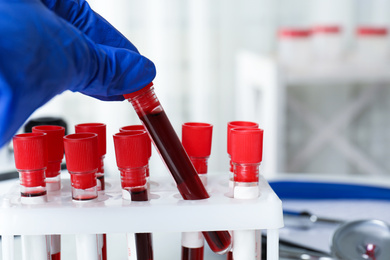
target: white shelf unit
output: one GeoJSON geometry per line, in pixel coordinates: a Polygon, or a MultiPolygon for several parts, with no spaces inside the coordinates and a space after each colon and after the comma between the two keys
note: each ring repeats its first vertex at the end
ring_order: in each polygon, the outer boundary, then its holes
{"type": "MultiPolygon", "coordinates": [[[[3,254],[11,255],[9,246],[12,242],[13,236],[18,235],[71,234],[83,234],[157,232],[180,232],[247,229],[254,230],[267,230],[267,260],[278,260],[278,242],[279,237],[278,229],[283,226],[282,204],[265,179],[261,176],[259,187],[261,195],[258,199],[248,200],[240,200],[231,198],[227,195],[228,189],[228,174],[209,175],[208,184],[209,199],[194,201],[183,200],[177,190],[172,178],[154,178],[151,182],[150,196],[151,200],[147,202],[130,202],[122,199],[122,191],[119,180],[107,179],[105,193],[100,193],[97,200],[86,202],[73,202],[71,198],[71,190],[69,178],[62,180],[62,190],[57,192],[48,193],[48,203],[36,205],[25,205],[21,204],[20,190],[17,184],[6,194],[1,198],[0,221],[0,233],[3,237],[3,254]]],[[[168,244],[167,246],[181,246],[168,244]]],[[[154,259],[160,259],[157,255],[154,259]]]]}
{"type": "Polygon", "coordinates": [[[376,162],[364,154],[364,152],[338,133],[339,129],[349,123],[368,105],[375,102],[375,97],[382,88],[390,83],[390,64],[380,64],[376,66],[367,64],[361,64],[354,62],[351,58],[326,66],[320,63],[313,63],[309,66],[295,69],[287,69],[282,66],[275,57],[268,57],[244,51],[238,54],[237,63],[236,101],[236,117],[259,122],[260,127],[265,128],[264,151],[264,159],[265,163],[262,171],[266,177],[273,177],[279,172],[286,172],[287,168],[294,168],[294,165],[300,165],[311,160],[316,152],[329,142],[348,160],[368,174],[375,175],[386,175],[387,171],[376,162]],[[300,102],[287,94],[287,88],[302,85],[308,85],[317,86],[322,84],[365,84],[370,86],[363,90],[356,99],[344,104],[344,108],[326,122],[312,111],[308,111],[300,102]],[[288,108],[300,117],[308,127],[317,132],[307,142],[305,147],[297,153],[289,163],[292,167],[287,167],[284,143],[286,137],[284,132],[286,121],[285,115],[288,108]]]}

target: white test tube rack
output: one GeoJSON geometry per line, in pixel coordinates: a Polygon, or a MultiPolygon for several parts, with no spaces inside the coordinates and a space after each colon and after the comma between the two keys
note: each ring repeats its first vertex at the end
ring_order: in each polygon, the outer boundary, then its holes
{"type": "Polygon", "coordinates": [[[48,193],[48,203],[37,205],[21,205],[21,199],[19,185],[15,184],[13,188],[1,198],[0,219],[0,233],[3,237],[3,253],[11,251],[10,246],[13,246],[12,239],[14,235],[78,234],[125,233],[156,232],[182,232],[232,230],[267,230],[267,260],[279,260],[279,228],[283,227],[282,203],[262,175],[259,182],[260,196],[256,199],[245,200],[233,199],[228,196],[228,173],[215,175],[210,174],[208,178],[208,185],[209,199],[194,201],[183,200],[172,179],[168,177],[151,179],[150,202],[130,202],[122,199],[122,191],[119,180],[107,179],[105,194],[100,194],[97,200],[81,203],[72,202],[70,183],[69,179],[62,180],[62,191],[48,193]]]}

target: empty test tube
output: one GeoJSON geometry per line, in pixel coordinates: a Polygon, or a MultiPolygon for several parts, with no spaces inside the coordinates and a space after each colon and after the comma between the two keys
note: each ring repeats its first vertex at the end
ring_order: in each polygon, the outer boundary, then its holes
{"type": "MultiPolygon", "coordinates": [[[[71,176],[72,196],[73,201],[82,203],[88,201],[94,200],[98,197],[96,173],[99,167],[98,141],[97,134],[93,133],[78,133],[65,136],[64,141],[65,155],[67,164],[67,168],[71,176]]],[[[99,245],[99,237],[95,234],[76,234],[76,252],[78,260],[101,260],[101,248],[99,245]]]]}
{"type": "MultiPolygon", "coordinates": [[[[234,191],[233,195],[235,199],[256,199],[259,195],[259,189],[258,185],[259,179],[259,166],[262,160],[263,129],[255,128],[236,128],[231,130],[231,151],[234,176],[234,191]]],[[[233,233],[233,260],[253,260],[258,259],[260,253],[257,247],[258,243],[258,239],[256,236],[256,230],[235,230],[233,233]]]]}
{"type": "MultiPolygon", "coordinates": [[[[185,200],[189,200],[208,199],[209,195],[203,185],[196,171],[184,149],[154,91],[152,82],[149,85],[135,92],[124,96],[133,106],[137,114],[146,128],[158,151],[167,166],[175,181],[178,189],[180,193],[185,200]]],[[[203,234],[212,251],[220,254],[224,254],[230,249],[231,241],[230,234],[226,231],[210,231],[203,234]]]]}
{"type": "MultiPolygon", "coordinates": [[[[15,160],[15,165],[19,173],[20,179],[21,203],[26,204],[41,204],[46,202],[45,170],[46,170],[48,162],[47,147],[47,135],[44,133],[27,133],[14,136],[13,141],[15,160]]],[[[32,259],[51,259],[50,248],[50,240],[48,236],[44,235],[21,235],[22,249],[22,256],[23,260],[32,259]]]]}
{"type": "MultiPolygon", "coordinates": [[[[201,180],[205,187],[207,186],[207,179],[208,159],[211,153],[212,135],[213,126],[207,123],[191,122],[187,122],[182,125],[182,143],[201,180]]],[[[203,260],[204,256],[204,240],[202,232],[182,232],[182,243],[181,260],[203,260]]]]}
{"type": "MultiPolygon", "coordinates": [[[[123,198],[133,201],[149,201],[146,180],[146,169],[148,164],[149,154],[149,149],[147,145],[150,141],[146,131],[142,130],[131,131],[118,133],[114,135],[114,141],[117,165],[121,175],[121,182],[123,193],[123,198]]],[[[128,247],[128,259],[145,260],[153,260],[152,233],[135,233],[137,234],[127,233],[128,247]],[[135,248],[133,248],[133,244],[135,244],[135,248]]]]}

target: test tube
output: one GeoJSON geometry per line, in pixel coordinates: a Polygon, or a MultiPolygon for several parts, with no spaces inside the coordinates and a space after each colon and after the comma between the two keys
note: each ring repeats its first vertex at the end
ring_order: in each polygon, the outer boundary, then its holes
{"type": "Polygon", "coordinates": [[[253,122],[249,121],[229,121],[227,125],[227,151],[229,158],[229,193],[232,197],[233,191],[234,183],[233,166],[231,158],[231,129],[236,128],[246,127],[253,128],[257,128],[259,127],[258,123],[253,122]]]}
{"type": "MultiPolygon", "coordinates": [[[[194,122],[187,122],[182,125],[182,144],[201,179],[201,180],[205,187],[207,186],[207,179],[208,159],[211,153],[212,133],[213,126],[211,124],[194,122]]],[[[181,260],[203,260],[204,254],[204,240],[202,232],[182,232],[182,243],[181,260]]]]}
{"type": "Polygon", "coordinates": [[[182,142],[183,146],[196,170],[204,186],[207,186],[207,182],[208,160],[211,153],[212,137],[213,124],[197,122],[187,122],[182,125],[182,142]]]}
{"type": "MultiPolygon", "coordinates": [[[[185,200],[196,200],[209,198],[209,195],[203,185],[196,171],[184,149],[169,120],[157,97],[154,92],[153,83],[151,83],[140,90],[124,96],[133,106],[137,114],[146,128],[150,137],[173,177],[180,193],[185,200]]],[[[226,231],[211,231],[202,233],[209,245],[211,250],[219,254],[224,254],[230,249],[231,241],[230,234],[226,231]]]]}
{"type": "Polygon", "coordinates": [[[72,195],[72,199],[78,201],[83,201],[95,199],[97,198],[97,186],[96,173],[99,167],[98,144],[97,134],[91,133],[79,133],[75,134],[71,134],[64,137],[64,144],[67,167],[71,177],[72,195]]]}
{"type": "Polygon", "coordinates": [[[340,62],[342,55],[342,47],[343,31],[341,26],[336,24],[318,24],[312,28],[312,42],[313,56],[315,57],[317,64],[334,65],[335,62],[340,62]]]}
{"type": "Polygon", "coordinates": [[[65,128],[61,126],[47,125],[39,125],[32,128],[32,133],[46,133],[47,137],[48,149],[48,164],[46,172],[46,183],[47,191],[55,191],[60,190],[61,186],[60,174],[61,170],[61,163],[63,158],[64,152],[63,137],[65,134],[65,128]]]}
{"type": "MultiPolygon", "coordinates": [[[[82,203],[96,199],[98,197],[96,173],[99,167],[98,140],[97,134],[93,133],[76,133],[64,137],[65,156],[67,164],[67,168],[70,174],[72,190],[72,198],[75,203],[82,203]]],[[[76,234],[76,249],[77,259],[82,260],[101,260],[101,249],[98,243],[98,236],[95,234],[76,234]]]]}
{"type": "MultiPolygon", "coordinates": [[[[46,172],[46,187],[48,192],[53,191],[57,191],[61,189],[61,178],[60,180],[61,163],[63,158],[64,152],[63,137],[65,133],[65,128],[61,126],[47,125],[39,125],[32,128],[32,133],[46,133],[47,137],[48,159],[48,164],[46,172]]],[[[50,235],[51,244],[50,248],[51,254],[51,260],[60,260],[61,256],[61,235],[50,235]]]]}
{"type": "MultiPolygon", "coordinates": [[[[260,195],[258,186],[259,178],[259,167],[262,160],[263,129],[255,128],[235,128],[231,130],[231,148],[234,176],[234,199],[255,199],[260,195]]],[[[239,260],[258,259],[258,250],[257,245],[256,230],[235,230],[233,233],[233,260],[239,260]]]]}
{"type": "MultiPolygon", "coordinates": [[[[114,141],[117,165],[121,175],[121,182],[123,193],[123,199],[128,199],[132,201],[149,201],[146,180],[146,169],[148,164],[149,152],[148,146],[146,145],[149,141],[149,137],[145,130],[135,130],[133,131],[118,133],[113,136],[114,141]]],[[[152,233],[135,233],[137,234],[127,233],[128,247],[128,259],[145,260],[153,260],[152,233]],[[133,240],[135,244],[135,249],[132,245],[133,240]]]]}
{"type": "MultiPolygon", "coordinates": [[[[47,143],[47,135],[44,133],[27,133],[23,134],[15,135],[13,139],[15,162],[16,169],[18,170],[20,178],[21,202],[23,204],[44,204],[47,200],[46,194],[45,173],[48,164],[47,143]]],[[[21,235],[22,249],[22,259],[50,259],[50,250],[49,237],[45,235],[21,235]]]]}
{"type": "MultiPolygon", "coordinates": [[[[125,132],[140,131],[146,131],[146,128],[142,125],[129,125],[127,126],[122,127],[118,130],[121,132],[125,132]]],[[[150,160],[152,153],[151,141],[149,135],[147,140],[145,140],[146,142],[145,146],[148,148],[148,161],[150,160]]],[[[149,192],[150,190],[150,185],[149,178],[150,180],[149,162],[146,167],[146,178],[148,189],[149,192]]]]}
{"type": "MultiPolygon", "coordinates": [[[[75,125],[75,133],[84,133],[88,132],[97,134],[98,140],[99,165],[96,175],[97,179],[97,187],[98,191],[104,191],[105,189],[104,165],[104,160],[106,152],[106,125],[102,123],[84,123],[75,125]]],[[[106,234],[99,234],[100,238],[99,241],[103,243],[100,245],[102,253],[102,260],[107,260],[107,239],[106,234]]]]}
{"type": "Polygon", "coordinates": [[[86,133],[88,132],[97,134],[98,142],[99,165],[96,175],[98,181],[98,190],[105,190],[104,166],[104,160],[106,152],[106,125],[102,123],[82,123],[84,124],[79,124],[75,125],[75,132],[78,133],[86,133]]]}
{"type": "Polygon", "coordinates": [[[384,26],[383,27],[373,26],[360,26],[356,28],[356,58],[359,63],[366,67],[371,68],[379,69],[389,62],[390,52],[388,41],[389,39],[388,28],[384,26]]]}
{"type": "MultiPolygon", "coordinates": [[[[239,127],[259,128],[257,127],[259,126],[257,123],[249,121],[229,121],[227,125],[227,151],[229,158],[229,186],[228,195],[229,197],[233,197],[234,180],[233,165],[231,158],[231,129],[239,127]]],[[[231,249],[227,254],[227,260],[233,260],[233,254],[231,249]]],[[[231,230],[230,234],[232,235],[233,233],[231,230]]]]}
{"type": "Polygon", "coordinates": [[[278,35],[278,59],[282,66],[290,70],[297,71],[303,71],[309,67],[312,63],[311,46],[311,30],[306,26],[301,27],[286,27],[280,28],[278,35]]]}

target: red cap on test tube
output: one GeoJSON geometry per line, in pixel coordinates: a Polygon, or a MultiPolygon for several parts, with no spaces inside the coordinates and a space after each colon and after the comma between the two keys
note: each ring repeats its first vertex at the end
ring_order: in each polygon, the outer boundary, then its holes
{"type": "Polygon", "coordinates": [[[236,128],[246,127],[247,128],[257,128],[259,127],[258,123],[253,122],[249,121],[230,121],[232,122],[228,122],[227,129],[227,151],[230,156],[231,154],[231,140],[230,136],[231,132],[230,133],[231,129],[236,128]]]}
{"type": "MultiPolygon", "coordinates": [[[[147,131],[146,128],[142,125],[130,125],[122,127],[118,130],[121,132],[141,131],[147,131]]],[[[147,147],[148,151],[148,158],[150,158],[152,154],[151,141],[149,136],[148,134],[148,139],[145,139],[146,143],[145,146],[147,147]]]]}
{"type": "Polygon", "coordinates": [[[48,158],[47,147],[47,135],[44,133],[27,133],[23,134],[19,134],[14,136],[13,141],[15,160],[15,165],[18,170],[33,170],[42,169],[47,167],[48,158]]]}
{"type": "Polygon", "coordinates": [[[121,172],[122,188],[128,188],[146,185],[146,166],[148,163],[148,149],[146,145],[145,147],[146,140],[150,140],[146,132],[142,130],[133,130],[135,131],[124,132],[118,133],[113,136],[114,140],[116,158],[117,166],[121,172]]]}
{"type": "Polygon", "coordinates": [[[263,130],[258,128],[236,128],[231,130],[231,143],[232,161],[235,168],[234,173],[234,180],[237,182],[258,182],[258,167],[262,159],[263,135],[263,130]]]}
{"type": "Polygon", "coordinates": [[[306,28],[281,28],[278,33],[279,38],[306,38],[310,36],[312,32],[310,29],[306,28]]]}
{"type": "Polygon", "coordinates": [[[98,142],[98,153],[100,158],[106,154],[106,125],[102,123],[82,123],[84,124],[79,124],[75,125],[75,132],[78,133],[86,133],[88,132],[97,134],[98,142]]]}
{"type": "Polygon", "coordinates": [[[15,165],[20,174],[20,182],[22,186],[31,188],[36,187],[43,187],[43,191],[45,192],[45,170],[47,166],[48,162],[47,145],[47,137],[45,133],[25,133],[25,134],[14,135],[13,141],[15,161],[15,165]]]}
{"type": "Polygon", "coordinates": [[[212,139],[212,135],[213,125],[207,123],[193,122],[187,122],[182,125],[182,143],[195,168],[199,174],[203,174],[207,173],[207,160],[211,153],[212,139]]]}
{"type": "MultiPolygon", "coordinates": [[[[243,127],[253,128],[257,128],[259,127],[258,123],[253,122],[249,121],[229,121],[227,125],[227,152],[231,159],[231,130],[231,129],[243,127]]],[[[230,159],[230,173],[234,172],[233,171],[233,167],[232,162],[230,159]]],[[[232,178],[232,177],[233,176],[229,177],[232,178]]]]}
{"type": "Polygon", "coordinates": [[[48,161],[51,162],[60,161],[63,159],[64,149],[63,141],[63,137],[65,133],[65,128],[61,126],[47,125],[41,125],[39,126],[35,126],[32,128],[32,132],[35,133],[46,133],[47,137],[48,151],[48,161]]]}
{"type": "Polygon", "coordinates": [[[97,134],[98,150],[99,162],[99,166],[97,172],[98,186],[98,190],[104,190],[105,188],[104,171],[104,159],[106,152],[106,125],[102,123],[82,123],[84,124],[79,124],[75,126],[75,132],[78,133],[93,133],[97,134]]]}
{"type": "Polygon", "coordinates": [[[182,125],[182,143],[188,155],[194,157],[209,157],[211,153],[212,135],[213,125],[207,123],[191,122],[187,122],[182,125]]]}
{"type": "Polygon", "coordinates": [[[357,28],[356,31],[359,36],[385,36],[388,34],[388,30],[386,27],[366,26],[361,26],[357,28]]]}
{"type": "Polygon", "coordinates": [[[64,139],[65,155],[67,164],[67,168],[71,176],[71,183],[73,188],[80,189],[87,189],[96,186],[96,174],[98,167],[98,141],[97,134],[91,133],[78,133],[65,136],[64,139]]]}
{"type": "Polygon", "coordinates": [[[60,165],[63,158],[64,152],[64,148],[63,139],[65,132],[65,128],[61,126],[49,125],[39,125],[32,128],[32,133],[46,133],[47,137],[48,161],[48,167],[46,173],[46,177],[50,178],[59,175],[61,169],[60,165]]]}

